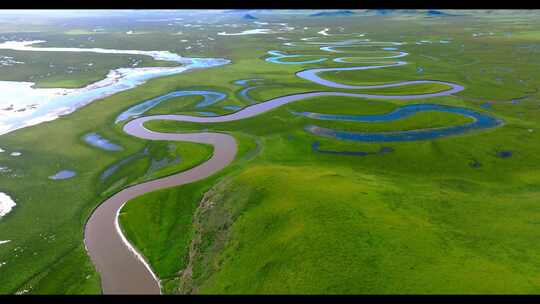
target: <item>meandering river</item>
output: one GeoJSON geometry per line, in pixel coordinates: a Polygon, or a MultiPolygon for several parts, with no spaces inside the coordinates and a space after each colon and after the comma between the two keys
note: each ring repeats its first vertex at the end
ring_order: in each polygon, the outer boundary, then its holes
{"type": "MultiPolygon", "coordinates": [[[[103,293],[160,293],[159,279],[155,276],[142,255],[137,252],[124,237],[118,226],[118,214],[125,202],[140,195],[156,190],[180,185],[196,181],[212,175],[225,167],[233,161],[237,150],[236,142],[232,136],[223,133],[209,132],[200,132],[184,134],[154,132],[145,128],[143,123],[154,120],[169,120],[182,122],[217,123],[238,120],[256,116],[291,102],[319,96],[344,96],[360,98],[392,99],[416,99],[450,95],[465,90],[463,86],[454,83],[434,80],[419,80],[372,86],[356,86],[343,84],[324,79],[319,74],[324,72],[339,71],[357,71],[400,66],[408,63],[402,61],[386,65],[331,68],[318,68],[301,71],[295,74],[300,78],[331,88],[362,89],[370,89],[403,86],[420,83],[435,83],[448,85],[449,89],[441,92],[425,94],[407,95],[387,95],[360,93],[334,92],[309,92],[284,96],[248,106],[236,112],[222,116],[206,117],[183,115],[156,115],[137,118],[124,125],[124,131],[128,134],[142,139],[155,140],[170,140],[209,144],[214,147],[214,154],[211,159],[192,169],[167,177],[130,187],[116,194],[101,204],[90,217],[85,230],[85,243],[92,259],[102,277],[103,293]]],[[[461,109],[456,112],[481,120],[485,118],[474,111],[461,109]]],[[[399,115],[399,110],[387,117],[399,115]]],[[[411,115],[406,111],[402,110],[403,115],[411,115]]],[[[437,110],[432,105],[431,110],[437,110]]],[[[451,111],[446,108],[441,108],[446,111],[451,111]]]]}
{"type": "MultiPolygon", "coordinates": [[[[170,120],[183,122],[216,123],[238,120],[256,116],[291,102],[319,96],[345,96],[358,98],[393,99],[416,99],[450,95],[465,90],[463,86],[454,83],[435,80],[418,80],[371,86],[358,86],[339,83],[322,78],[321,73],[337,71],[359,71],[372,69],[396,67],[408,64],[404,60],[382,65],[367,65],[350,67],[306,69],[295,74],[300,78],[328,88],[343,89],[372,89],[404,86],[421,83],[434,83],[447,85],[450,89],[435,93],[408,95],[388,95],[331,91],[308,92],[283,96],[245,107],[236,112],[221,116],[206,117],[183,115],[157,115],[135,118],[124,125],[123,130],[128,135],[147,140],[185,141],[212,145],[215,151],[209,160],[189,170],[129,187],[117,193],[98,206],[87,221],[85,228],[84,242],[91,259],[100,275],[103,293],[110,294],[160,294],[160,282],[143,256],[129,242],[123,234],[118,222],[119,213],[126,202],[143,194],[161,189],[182,185],[203,179],[223,169],[233,161],[237,152],[237,145],[233,136],[224,133],[212,132],[178,133],[164,133],[147,130],[143,123],[154,120],[170,120]]],[[[188,66],[172,68],[163,68],[155,73],[138,74],[132,78],[124,76],[112,84],[106,83],[88,88],[79,95],[73,95],[74,101],[68,99],[65,103],[72,109],[75,104],[85,103],[118,91],[131,88],[151,78],[178,73],[194,67],[212,67],[230,62],[222,59],[183,58],[170,52],[120,51],[116,50],[112,53],[149,55],[162,60],[172,60],[188,64],[188,66]]],[[[209,103],[222,99],[221,95],[211,92],[202,92],[184,93],[175,92],[135,106],[120,120],[129,119],[142,114],[151,107],[164,100],[186,94],[194,94],[203,95],[209,103]]],[[[0,44],[0,48],[33,51],[69,51],[105,53],[112,50],[64,48],[37,48],[30,45],[38,42],[26,42],[22,43],[0,44]]],[[[330,52],[341,53],[334,48],[347,46],[346,42],[316,43],[324,45],[321,49],[330,52]]],[[[287,55],[274,50],[269,53],[277,59],[267,60],[274,63],[291,64],[278,60],[285,57],[300,57],[300,55],[287,55]]],[[[363,40],[366,45],[402,45],[398,42],[380,43],[363,40]]],[[[484,119],[471,110],[461,113],[477,119],[484,119]]],[[[397,55],[388,58],[405,57],[407,53],[398,51],[397,55]]],[[[301,64],[322,62],[324,60],[302,61],[301,64]]],[[[342,60],[337,62],[352,64],[353,62],[342,60]]],[[[358,121],[359,117],[344,117],[358,121]]],[[[399,115],[397,112],[386,116],[399,115]]],[[[381,115],[378,119],[387,119],[381,115]]],[[[328,118],[344,118],[336,116],[328,118]]]]}
{"type": "Polygon", "coordinates": [[[0,98],[0,134],[4,134],[18,129],[53,120],[61,116],[66,115],[91,102],[138,86],[153,78],[176,74],[194,69],[214,67],[230,63],[229,60],[218,58],[189,58],[167,51],[156,51],[122,50],[94,48],[44,47],[38,47],[34,45],[46,42],[41,40],[33,41],[9,41],[0,43],[0,49],[4,49],[20,51],[45,52],[85,52],[107,54],[117,54],[150,56],[156,60],[161,60],[175,62],[180,65],[172,67],[119,68],[111,71],[107,74],[106,78],[78,89],[46,88],[34,88],[34,83],[28,82],[0,81],[0,88],[2,92],[2,98],[0,98]],[[15,109],[13,100],[17,100],[15,109]]]}

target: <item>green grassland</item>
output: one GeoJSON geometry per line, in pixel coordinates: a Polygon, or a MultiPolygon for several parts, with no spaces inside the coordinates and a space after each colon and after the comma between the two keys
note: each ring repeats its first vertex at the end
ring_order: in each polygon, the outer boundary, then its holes
{"type": "Polygon", "coordinates": [[[37,83],[33,87],[40,88],[79,88],[89,84],[103,79],[111,69],[131,66],[133,63],[138,62],[138,67],[173,66],[178,65],[170,62],[154,60],[147,56],[104,54],[56,52],[32,52],[5,50],[0,50],[0,56],[8,56],[12,57],[17,61],[24,62],[24,64],[17,64],[10,66],[2,66],[2,72],[0,76],[0,80],[15,81],[25,81],[37,83]]]}
{"type": "MultiPolygon", "coordinates": [[[[522,164],[519,158],[534,159],[534,149],[527,148],[537,135],[529,135],[521,123],[510,124],[494,130],[426,142],[371,144],[345,143],[330,139],[322,141],[324,148],[333,150],[376,151],[382,146],[391,146],[396,152],[367,157],[324,155],[310,152],[310,143],[321,138],[306,136],[299,127],[293,127],[280,118],[286,111],[278,110],[263,116],[242,122],[222,124],[219,130],[243,129],[263,139],[264,146],[260,155],[238,174],[215,186],[214,193],[207,200],[220,203],[200,218],[202,246],[194,260],[192,281],[179,291],[185,292],[222,293],[393,293],[397,290],[407,293],[538,293],[538,284],[530,281],[537,256],[537,249],[529,243],[535,236],[535,222],[539,215],[534,207],[539,188],[534,166],[522,164]],[[528,219],[518,225],[508,224],[507,212],[522,214],[528,219]],[[497,158],[496,151],[509,148],[516,153],[511,159],[497,158]],[[481,161],[482,167],[473,169],[469,164],[474,160],[481,161]],[[325,191],[313,191],[313,185],[319,185],[325,191]],[[523,211],[515,213],[516,203],[523,211]]],[[[152,121],[147,126],[160,131],[182,131],[185,125],[152,121]]]]}
{"type": "MultiPolygon", "coordinates": [[[[373,17],[326,19],[323,26],[315,19],[271,17],[294,26],[311,26],[310,32],[288,34],[293,41],[312,36],[325,27],[344,25],[352,32],[368,31],[374,41],[411,41],[399,49],[410,53],[407,66],[355,72],[325,73],[324,78],[339,82],[364,85],[419,79],[454,81],[467,88],[455,96],[405,101],[391,99],[392,94],[421,94],[445,89],[434,84],[372,90],[342,90],[338,91],[390,94],[387,100],[322,97],[296,102],[252,118],[220,124],[205,124],[152,121],[145,125],[154,131],[175,132],[206,130],[230,132],[239,142],[239,155],[229,167],[199,182],[149,193],[127,203],[119,218],[127,237],[142,251],[163,283],[164,293],[536,293],[540,292],[538,229],[540,218],[539,130],[540,112],[536,90],[538,61],[534,49],[521,46],[534,44],[534,38],[501,35],[507,31],[530,31],[537,23],[515,25],[512,21],[460,17],[453,23],[431,21],[429,34],[423,34],[426,20],[394,20],[388,17],[384,28],[373,17]],[[320,121],[293,115],[288,110],[343,114],[382,114],[411,103],[437,103],[485,111],[505,121],[504,126],[430,141],[379,144],[343,141],[311,135],[303,130],[307,123],[350,130],[385,131],[446,126],[467,123],[470,119],[454,114],[425,112],[387,124],[320,121]],[[381,147],[392,147],[394,152],[364,156],[331,155],[312,151],[314,140],[325,150],[377,152],[381,147]],[[441,39],[452,36],[451,44],[414,45],[414,40],[441,39]],[[470,32],[493,31],[498,35],[473,38],[470,32]],[[514,152],[510,158],[499,158],[496,153],[506,150],[514,152]],[[493,101],[492,110],[479,107],[484,101],[493,101]],[[516,105],[510,99],[528,96],[516,105]],[[424,73],[417,73],[416,66],[424,67],[424,73]],[[480,167],[470,166],[476,160],[480,167]]],[[[185,56],[229,58],[232,64],[152,80],[139,87],[104,98],[56,120],[2,135],[0,148],[24,153],[19,158],[0,153],[0,164],[11,168],[16,175],[0,173],[1,191],[10,194],[18,205],[0,221],[0,239],[13,240],[0,246],[0,293],[29,292],[39,294],[100,293],[99,277],[84,249],[83,232],[85,222],[98,203],[127,185],[186,170],[206,160],[212,152],[210,147],[185,143],[150,142],[129,136],[114,121],[118,114],[133,105],[175,90],[212,89],[228,94],[228,99],[204,109],[194,108],[200,97],[171,98],[146,114],[213,112],[225,114],[224,105],[248,105],[236,93],[242,88],[232,82],[237,79],[264,78],[262,85],[248,93],[259,102],[287,94],[328,89],[296,77],[294,73],[306,68],[348,65],[328,61],[313,65],[283,65],[266,62],[268,50],[283,48],[276,35],[216,36],[217,29],[182,28],[183,36],[170,36],[179,29],[162,25],[116,25],[116,31],[91,35],[92,26],[81,21],[67,39],[64,30],[45,27],[46,32],[18,34],[23,37],[48,40],[48,45],[77,47],[92,35],[98,47],[149,50],[156,48],[178,52],[185,56]],[[103,151],[85,144],[80,137],[94,131],[125,148],[118,152],[103,151]],[[103,181],[100,177],[107,168],[147,149],[148,154],[133,160],[103,181]],[[216,39],[186,51],[179,39],[199,39],[206,35],[216,39]],[[46,178],[64,168],[78,172],[72,179],[54,181],[46,178]],[[167,159],[163,168],[152,167],[152,162],[167,159]],[[148,34],[124,35],[130,29],[148,34]]],[[[83,65],[92,60],[95,69],[73,77],[60,73],[37,82],[41,86],[71,85],[75,87],[101,78],[109,69],[129,64],[127,56],[47,53],[45,58],[33,53],[16,52],[16,59],[36,57],[34,65],[12,71],[11,80],[25,80],[32,75],[44,75],[50,59],[57,65],[83,65]]],[[[302,54],[303,46],[289,53],[302,54]]],[[[341,56],[357,56],[353,53],[337,53],[341,56]]],[[[147,67],[158,63],[146,59],[147,67]]]]}

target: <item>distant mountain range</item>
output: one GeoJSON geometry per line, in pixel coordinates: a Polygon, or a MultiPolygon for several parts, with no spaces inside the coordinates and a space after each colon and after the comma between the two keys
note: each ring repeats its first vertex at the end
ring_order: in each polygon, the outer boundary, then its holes
{"type": "MultiPolygon", "coordinates": [[[[399,10],[391,9],[370,9],[366,10],[366,13],[373,13],[377,15],[387,15],[393,13],[394,13],[399,10]]],[[[411,10],[414,11],[416,10],[411,10]]]]}
{"type": "Polygon", "coordinates": [[[460,16],[456,14],[452,14],[444,12],[437,10],[428,10],[426,14],[429,16],[460,16]]]}
{"type": "Polygon", "coordinates": [[[249,14],[247,14],[242,17],[244,19],[250,20],[254,20],[259,19],[249,14]]]}
{"type": "Polygon", "coordinates": [[[341,10],[337,11],[333,11],[327,12],[328,11],[311,14],[308,16],[312,17],[317,17],[336,16],[347,16],[354,15],[355,13],[349,10],[341,10]]]}
{"type": "Polygon", "coordinates": [[[432,10],[426,10],[406,9],[369,9],[364,12],[368,13],[372,13],[376,15],[387,15],[396,13],[405,14],[417,14],[415,15],[421,14],[432,17],[441,16],[460,16],[460,14],[456,14],[444,12],[445,11],[436,10],[430,9],[432,10]]]}
{"type": "Polygon", "coordinates": [[[222,12],[225,13],[245,13],[262,12],[269,13],[274,11],[275,10],[267,9],[229,9],[231,10],[226,10],[222,12]]]}
{"type": "MultiPolygon", "coordinates": [[[[410,15],[432,17],[442,17],[459,16],[470,15],[470,13],[465,14],[461,12],[454,10],[420,9],[367,9],[365,10],[338,10],[314,12],[309,10],[296,10],[295,13],[301,14],[307,14],[308,17],[326,17],[349,16],[361,16],[372,15],[385,16],[401,14],[410,15]]],[[[223,13],[240,14],[244,14],[243,19],[252,20],[259,19],[250,14],[257,13],[262,13],[264,14],[277,13],[275,14],[286,13],[282,10],[260,9],[232,9],[223,11],[223,13]]],[[[490,13],[489,10],[484,12],[490,13]]],[[[287,14],[290,10],[286,10],[287,14]]]]}

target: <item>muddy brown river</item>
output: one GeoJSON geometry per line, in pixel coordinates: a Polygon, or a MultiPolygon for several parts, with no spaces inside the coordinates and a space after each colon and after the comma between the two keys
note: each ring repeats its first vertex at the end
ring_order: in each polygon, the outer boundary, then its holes
{"type": "Polygon", "coordinates": [[[85,226],[85,245],[94,264],[101,277],[102,291],[106,294],[160,294],[159,280],[153,273],[142,255],[125,239],[118,225],[118,214],[124,204],[128,201],[143,194],[160,189],[176,186],[192,182],[205,178],[222,169],[233,161],[237,151],[236,140],[230,135],[218,133],[173,134],[152,132],[143,127],[142,123],[152,119],[146,117],[131,121],[124,126],[124,131],[129,134],[144,139],[158,140],[181,141],[208,144],[214,146],[214,152],[211,158],[202,164],[189,170],[163,178],[143,183],[124,189],[103,202],[93,213],[85,226]]]}

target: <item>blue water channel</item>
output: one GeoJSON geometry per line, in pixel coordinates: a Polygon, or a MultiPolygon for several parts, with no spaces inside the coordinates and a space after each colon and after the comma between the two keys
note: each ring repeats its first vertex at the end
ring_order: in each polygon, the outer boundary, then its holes
{"type": "Polygon", "coordinates": [[[389,113],[377,115],[347,115],[323,114],[308,112],[292,112],[293,114],[321,120],[357,121],[364,122],[386,122],[404,118],[419,112],[428,111],[434,111],[459,114],[473,118],[473,122],[461,125],[447,127],[415,130],[388,132],[355,132],[341,131],[310,125],[306,126],[305,130],[316,135],[347,140],[371,142],[419,141],[420,140],[429,140],[454,135],[462,134],[474,130],[486,129],[496,127],[504,122],[490,115],[464,108],[447,106],[436,104],[413,104],[401,107],[389,113]]]}
{"type": "Polygon", "coordinates": [[[51,176],[49,176],[49,179],[56,180],[68,179],[75,176],[77,174],[73,171],[69,170],[62,170],[51,176]]]}
{"type": "Polygon", "coordinates": [[[257,103],[259,102],[255,100],[248,95],[248,92],[253,89],[257,88],[259,86],[247,86],[252,82],[258,82],[263,80],[265,79],[259,78],[255,78],[251,79],[242,79],[234,81],[234,84],[246,87],[241,90],[238,93],[240,96],[251,104],[257,103]]]}
{"type": "Polygon", "coordinates": [[[234,84],[237,85],[243,86],[247,86],[249,82],[255,82],[265,80],[261,78],[254,78],[252,79],[242,79],[234,81],[234,84]]]}
{"type": "Polygon", "coordinates": [[[242,109],[242,106],[234,105],[227,105],[222,107],[227,110],[234,110],[234,111],[242,109]]]}
{"type": "Polygon", "coordinates": [[[305,64],[318,63],[326,60],[329,58],[324,57],[319,56],[321,55],[290,55],[282,53],[276,50],[272,50],[267,52],[268,54],[273,56],[265,59],[268,62],[276,63],[281,64],[305,64]],[[300,61],[280,61],[286,58],[310,57],[312,57],[315,56],[320,57],[317,59],[308,60],[300,61]]]}
{"type": "Polygon", "coordinates": [[[176,91],[151,99],[143,102],[131,107],[125,111],[120,114],[116,119],[115,123],[122,122],[134,117],[137,117],[143,114],[147,111],[165,101],[173,98],[187,96],[203,96],[204,99],[195,106],[197,108],[201,108],[212,105],[226,98],[228,96],[224,93],[213,91],[199,91],[195,90],[193,91],[176,91]]]}
{"type": "Polygon", "coordinates": [[[91,145],[92,146],[100,148],[104,150],[111,151],[119,151],[123,150],[123,148],[117,144],[113,143],[107,139],[96,133],[88,133],[83,137],[84,141],[91,145]]]}

